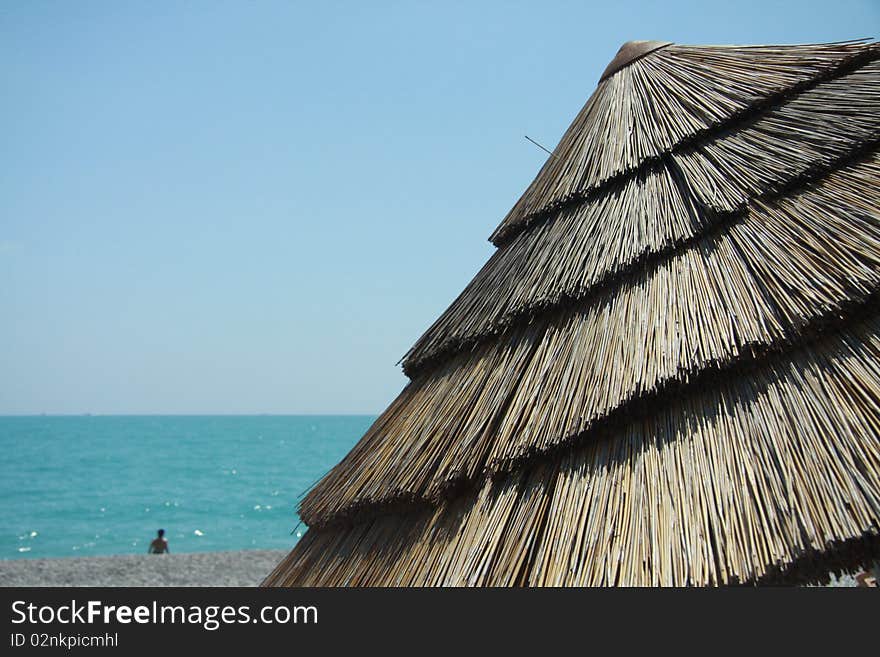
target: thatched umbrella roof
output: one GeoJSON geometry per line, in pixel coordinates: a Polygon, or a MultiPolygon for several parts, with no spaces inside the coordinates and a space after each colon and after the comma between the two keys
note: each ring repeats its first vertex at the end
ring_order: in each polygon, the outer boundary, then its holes
{"type": "Polygon", "coordinates": [[[536,178],[490,238],[498,249],[469,285],[405,356],[403,367],[412,380],[355,447],[303,500],[299,514],[311,529],[265,582],[269,585],[705,585],[750,582],[821,580],[829,571],[855,568],[880,557],[880,150],[880,43],[858,42],[796,46],[690,46],[638,41],[624,46],[536,178]]]}

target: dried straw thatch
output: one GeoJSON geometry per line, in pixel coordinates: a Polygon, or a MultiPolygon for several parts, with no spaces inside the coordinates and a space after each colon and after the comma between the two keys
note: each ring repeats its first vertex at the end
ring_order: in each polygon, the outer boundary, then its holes
{"type": "Polygon", "coordinates": [[[880,555],[880,259],[880,43],[858,41],[804,46],[702,47],[643,41],[625,45],[538,175],[491,237],[498,249],[471,283],[407,353],[402,364],[412,381],[353,449],[304,499],[299,513],[311,529],[264,583],[271,585],[685,585],[822,580],[829,571],[857,568],[880,555]]]}

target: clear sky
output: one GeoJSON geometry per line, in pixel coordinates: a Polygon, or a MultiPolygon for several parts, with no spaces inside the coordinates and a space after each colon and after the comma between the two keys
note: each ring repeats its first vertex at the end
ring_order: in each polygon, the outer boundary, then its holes
{"type": "Polygon", "coordinates": [[[477,271],[493,250],[486,238],[541,167],[546,154],[524,140],[524,133],[552,148],[595,87],[599,75],[624,40],[657,39],[688,43],[798,43],[880,36],[880,0],[791,1],[511,2],[89,2],[6,0],[0,4],[0,413],[379,413],[406,383],[396,362],[477,271]]]}

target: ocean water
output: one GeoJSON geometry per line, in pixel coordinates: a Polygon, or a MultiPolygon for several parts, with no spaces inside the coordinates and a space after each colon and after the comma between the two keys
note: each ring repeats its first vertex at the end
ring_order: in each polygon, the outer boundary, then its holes
{"type": "Polygon", "coordinates": [[[42,416],[38,417],[0,417],[0,559],[145,553],[158,528],[165,528],[171,552],[291,548],[306,527],[299,527],[295,508],[302,493],[346,454],[375,418],[369,416],[42,416]]]}

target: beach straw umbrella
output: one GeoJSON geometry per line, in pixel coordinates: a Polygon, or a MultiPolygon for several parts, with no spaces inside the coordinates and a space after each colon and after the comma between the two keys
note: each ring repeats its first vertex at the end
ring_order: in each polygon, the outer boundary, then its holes
{"type": "Polygon", "coordinates": [[[689,46],[660,42],[625,43],[537,176],[490,237],[497,249],[468,286],[407,353],[402,363],[410,382],[355,446],[303,499],[299,514],[310,529],[264,582],[268,585],[705,585],[826,581],[829,573],[864,568],[880,554],[880,82],[880,43],[862,41],[794,46],[689,46]]]}

